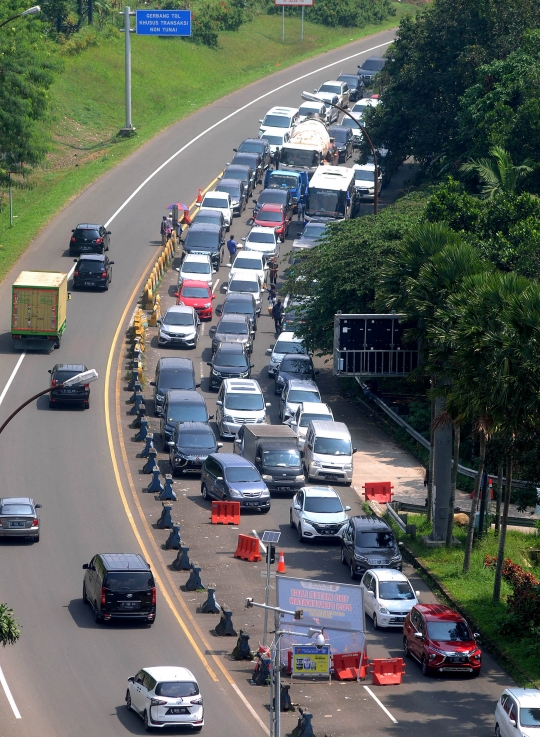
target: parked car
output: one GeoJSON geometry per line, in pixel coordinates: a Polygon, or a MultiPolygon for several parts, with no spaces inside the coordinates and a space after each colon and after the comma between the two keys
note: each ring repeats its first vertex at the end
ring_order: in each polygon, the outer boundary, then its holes
{"type": "Polygon", "coordinates": [[[278,136],[290,135],[294,126],[298,123],[298,109],[289,107],[277,106],[271,108],[260,122],[259,137],[268,140],[272,148],[273,145],[272,138],[278,136]]]}
{"type": "Polygon", "coordinates": [[[224,379],[235,378],[250,378],[252,369],[254,365],[250,363],[250,358],[243,345],[239,343],[222,342],[213,355],[212,360],[206,363],[210,368],[209,389],[218,389],[224,379]]]}
{"type": "Polygon", "coordinates": [[[367,570],[378,568],[392,568],[401,571],[402,563],[402,558],[397,541],[389,525],[381,519],[362,515],[358,515],[350,518],[342,532],[341,551],[341,563],[349,566],[351,579],[355,580],[367,570]]]}
{"type": "Polygon", "coordinates": [[[150,386],[154,387],[154,411],[157,416],[161,416],[163,412],[163,408],[166,394],[169,389],[176,389],[193,390],[201,385],[196,382],[193,364],[192,360],[187,358],[163,357],[158,360],[155,372],[154,380],[150,382],[150,386]]]}
{"type": "Polygon", "coordinates": [[[76,264],[73,276],[73,288],[99,288],[107,291],[112,279],[112,266],[115,262],[109,260],[107,255],[95,254],[87,254],[75,260],[76,264]]]}
{"type": "Polygon", "coordinates": [[[168,452],[169,448],[168,444],[172,437],[175,428],[177,423],[194,422],[199,422],[207,424],[214,416],[213,414],[209,415],[207,410],[206,403],[204,396],[195,390],[187,390],[171,389],[166,392],[160,424],[160,429],[163,448],[164,452],[168,452]]]}
{"type": "Polygon", "coordinates": [[[220,501],[238,501],[242,510],[252,509],[266,514],[270,509],[271,504],[270,493],[257,470],[249,461],[241,456],[231,453],[220,453],[218,454],[210,454],[203,464],[201,476],[201,493],[204,500],[216,499],[220,501]]]}
{"type": "Polygon", "coordinates": [[[221,238],[221,228],[217,224],[201,223],[194,222],[189,228],[185,237],[183,244],[183,252],[185,255],[192,254],[202,254],[209,257],[214,271],[218,271],[223,259],[223,254],[224,244],[221,238]]]}
{"type": "Polygon", "coordinates": [[[315,382],[310,380],[294,379],[287,379],[280,396],[279,409],[279,415],[282,422],[285,422],[294,416],[300,404],[304,402],[318,403],[322,403],[319,390],[315,382]]]}
{"type": "Polygon", "coordinates": [[[76,404],[81,405],[85,409],[89,409],[90,389],[90,384],[75,384],[67,387],[57,388],[60,384],[73,377],[88,370],[85,365],[71,364],[57,364],[49,371],[50,377],[50,385],[52,389],[49,393],[49,407],[53,408],[57,407],[61,404],[76,404]]]}
{"type": "Polygon", "coordinates": [[[213,210],[216,209],[222,212],[226,224],[227,232],[230,228],[233,216],[230,196],[228,193],[211,191],[205,194],[199,208],[199,212],[209,208],[213,210]]]}
{"type": "Polygon", "coordinates": [[[363,134],[360,126],[365,127],[363,119],[358,115],[354,115],[352,119],[347,116],[341,122],[341,127],[350,129],[352,134],[352,138],[353,148],[358,148],[362,145],[363,134]]]}
{"type": "Polygon", "coordinates": [[[177,423],[173,431],[172,438],[169,442],[169,459],[173,474],[178,473],[200,473],[204,461],[210,453],[216,453],[223,443],[217,443],[213,430],[208,424],[199,422],[177,423]]]}
{"type": "Polygon", "coordinates": [[[186,253],[180,267],[177,270],[179,274],[179,283],[185,279],[202,282],[212,288],[213,275],[214,271],[209,255],[200,253],[186,253]]]}
{"type": "Polygon", "coordinates": [[[195,676],[187,668],[172,666],[161,667],[148,667],[140,671],[133,677],[128,678],[128,686],[125,699],[128,710],[133,710],[142,717],[145,732],[154,727],[172,726],[189,727],[198,732],[204,725],[204,715],[203,700],[195,676]]]}
{"type": "Polygon", "coordinates": [[[313,420],[308,424],[304,449],[304,468],[306,477],[308,481],[312,479],[316,481],[338,481],[350,486],[353,478],[353,456],[358,450],[352,446],[351,435],[346,425],[340,422],[321,420],[313,420]]]}
{"type": "Polygon", "coordinates": [[[321,85],[319,88],[314,90],[318,97],[326,103],[333,104],[334,102],[341,107],[347,107],[349,103],[349,89],[346,82],[338,80],[329,80],[321,85]],[[335,99],[337,96],[337,102],[335,99]]]}
{"type": "Polygon", "coordinates": [[[353,134],[351,129],[340,125],[330,126],[328,130],[329,136],[335,140],[335,143],[338,150],[339,158],[339,163],[345,163],[353,154],[353,134]]]}
{"type": "Polygon", "coordinates": [[[200,322],[196,312],[193,307],[174,305],[168,309],[163,317],[159,320],[158,345],[161,346],[196,348],[198,342],[200,322]]]}
{"type": "Polygon", "coordinates": [[[228,284],[224,286],[224,290],[230,294],[243,293],[248,293],[252,294],[256,305],[257,313],[260,314],[262,301],[262,283],[258,271],[253,271],[243,270],[241,273],[237,272],[231,275],[228,284]]]}
{"type": "Polygon", "coordinates": [[[244,242],[246,250],[250,250],[255,251],[263,255],[267,259],[271,256],[277,257],[278,253],[278,239],[274,228],[263,227],[257,226],[253,226],[247,236],[242,238],[244,242]]]}
{"type": "Polygon", "coordinates": [[[254,179],[255,175],[251,167],[238,164],[228,165],[223,172],[222,176],[222,180],[234,180],[242,183],[244,187],[246,195],[246,201],[252,194],[254,186],[254,179]]]}
{"type": "Polygon", "coordinates": [[[37,510],[41,508],[42,504],[35,504],[33,499],[28,497],[4,497],[0,499],[0,537],[22,537],[32,542],[39,542],[40,538],[40,520],[37,510]]]}
{"type": "Polygon", "coordinates": [[[402,628],[407,615],[418,602],[419,592],[414,591],[408,579],[402,572],[392,569],[375,569],[366,571],[361,581],[363,605],[365,613],[372,618],[374,629],[392,627],[402,628]]]}
{"type": "Polygon", "coordinates": [[[211,320],[213,315],[212,302],[215,298],[215,296],[207,285],[198,281],[184,279],[179,287],[177,292],[174,293],[177,298],[177,305],[184,305],[194,308],[200,320],[211,320]]]}
{"type": "Polygon", "coordinates": [[[212,354],[215,354],[221,344],[225,342],[240,344],[247,353],[251,353],[253,344],[253,333],[248,316],[239,314],[229,314],[221,318],[217,325],[211,328],[209,334],[212,339],[212,354]]]}
{"type": "Polygon", "coordinates": [[[297,435],[299,450],[303,452],[305,444],[307,429],[311,421],[333,421],[334,419],[331,408],[327,404],[320,402],[302,401],[298,406],[294,415],[285,421],[297,435]]]}
{"type": "Polygon", "coordinates": [[[275,203],[265,203],[260,209],[253,219],[253,225],[268,228],[273,228],[278,239],[283,243],[288,234],[291,218],[287,216],[287,212],[283,206],[275,203]]]}
{"type": "Polygon", "coordinates": [[[358,65],[358,76],[360,76],[366,87],[371,85],[376,74],[382,70],[386,64],[386,60],[384,57],[376,56],[371,56],[360,65],[358,65]]]}
{"type": "Polygon", "coordinates": [[[263,255],[253,251],[243,249],[237,252],[233,262],[230,266],[229,279],[240,277],[247,272],[251,273],[256,272],[260,280],[261,284],[265,284],[267,267],[264,261],[263,255]]]}
{"type": "Polygon", "coordinates": [[[350,511],[350,506],[344,507],[337,492],[331,486],[314,486],[312,487],[302,487],[292,499],[290,509],[290,527],[297,530],[299,542],[304,543],[309,539],[326,538],[339,538],[342,529],[348,518],[346,512],[350,511]]]}
{"type": "Polygon", "coordinates": [[[314,380],[315,375],[320,372],[314,369],[311,357],[309,355],[297,353],[291,353],[284,355],[277,369],[274,374],[275,382],[275,394],[281,394],[286,382],[290,379],[314,380]]]}
{"type": "Polygon", "coordinates": [[[216,186],[216,191],[227,192],[230,196],[234,215],[240,216],[247,204],[247,199],[249,195],[243,181],[238,179],[224,178],[216,186]]]}
{"type": "Polygon", "coordinates": [[[236,165],[241,166],[248,166],[251,171],[250,177],[251,179],[251,193],[255,189],[257,182],[262,181],[263,170],[262,163],[262,158],[256,153],[236,153],[229,164],[228,162],[227,167],[236,165]]]}
{"type": "Polygon", "coordinates": [[[252,379],[242,379],[226,378],[222,383],[216,403],[216,421],[221,438],[233,438],[244,423],[264,423],[267,418],[267,409],[270,405],[265,402],[263,394],[258,382],[252,379]]]}
{"type": "Polygon", "coordinates": [[[199,210],[192,222],[200,224],[202,223],[218,225],[220,229],[220,241],[224,244],[227,228],[222,210],[214,210],[210,208],[205,208],[203,211],[199,210]]]}
{"type": "Polygon", "coordinates": [[[330,124],[337,121],[339,116],[339,111],[335,108],[322,102],[304,102],[299,109],[299,123],[311,118],[318,118],[327,124],[330,124]]]}
{"type": "Polygon", "coordinates": [[[363,97],[364,91],[364,83],[357,73],[356,74],[342,73],[336,79],[346,83],[349,89],[349,103],[354,102],[363,97]]]}
{"type": "Polygon", "coordinates": [[[258,196],[258,198],[253,200],[254,206],[253,217],[255,217],[263,205],[267,203],[272,203],[282,205],[288,218],[291,219],[293,214],[294,204],[290,190],[286,189],[271,188],[267,188],[262,190],[258,196]]]}
{"type": "Polygon", "coordinates": [[[266,350],[266,355],[270,355],[270,361],[268,367],[268,375],[270,378],[274,377],[280,365],[282,360],[286,354],[307,355],[307,351],[301,338],[298,338],[292,331],[283,331],[279,336],[275,344],[266,350]]]}
{"type": "Polygon", "coordinates": [[[540,692],[536,689],[530,689],[511,687],[504,690],[496,705],[495,714],[495,737],[516,737],[520,734],[524,737],[536,737],[537,731],[540,726],[540,692]]]}
{"type": "Polygon", "coordinates": [[[84,223],[80,223],[72,230],[72,234],[69,245],[69,254],[72,256],[85,253],[103,253],[109,249],[111,232],[106,229],[103,225],[84,223]]]}
{"type": "Polygon", "coordinates": [[[256,153],[260,155],[262,160],[263,166],[265,169],[270,165],[271,155],[270,144],[265,138],[247,138],[238,147],[232,150],[239,153],[256,153]]]}
{"type": "Polygon", "coordinates": [[[223,304],[216,307],[216,313],[219,317],[232,314],[241,314],[249,317],[251,330],[257,331],[257,308],[254,297],[251,293],[233,293],[226,296],[223,304]]]}
{"type": "Polygon", "coordinates": [[[438,604],[416,604],[406,617],[403,630],[403,647],[405,657],[413,657],[421,664],[423,676],[446,672],[459,672],[477,676],[481,673],[482,653],[477,643],[478,634],[472,632],[465,619],[449,607],[438,604]]]}
{"type": "MultiPolygon", "coordinates": [[[[374,199],[375,187],[375,164],[366,163],[366,164],[352,166],[355,173],[355,189],[360,198],[367,199],[374,199]]],[[[380,194],[382,186],[382,175],[379,168],[377,180],[378,180],[378,194],[380,194]]]]}
{"type": "Polygon", "coordinates": [[[327,232],[327,227],[328,223],[325,221],[317,221],[315,218],[307,222],[299,238],[297,238],[293,241],[292,248],[293,251],[298,251],[311,248],[316,245],[327,232]]]}

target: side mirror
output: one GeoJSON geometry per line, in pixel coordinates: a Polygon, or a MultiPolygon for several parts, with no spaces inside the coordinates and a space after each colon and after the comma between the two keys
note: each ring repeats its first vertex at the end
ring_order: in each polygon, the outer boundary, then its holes
{"type": "Polygon", "coordinates": [[[297,503],[295,503],[294,506],[295,509],[299,510],[301,509],[301,505],[297,503]]]}
{"type": "MultiPolygon", "coordinates": [[[[250,227],[253,224],[254,220],[253,218],[249,218],[247,221],[247,223],[250,227]]],[[[245,240],[244,238],[243,240],[245,240]]]]}
{"type": "Polygon", "coordinates": [[[509,720],[510,724],[514,727],[518,727],[517,726],[516,720],[512,719],[509,720]]]}
{"type": "Polygon", "coordinates": [[[212,366],[212,362],[207,362],[206,366],[207,365],[208,366],[212,366]]]}
{"type": "MultiPolygon", "coordinates": [[[[216,406],[223,406],[223,402],[221,400],[217,400],[216,402],[216,406]]],[[[210,363],[209,365],[211,365],[210,363]]]]}
{"type": "Polygon", "coordinates": [[[37,504],[36,503],[35,508],[38,509],[42,508],[42,505],[41,504],[37,504]]]}
{"type": "Polygon", "coordinates": [[[357,451],[357,448],[353,448],[353,453],[354,455],[357,451]]]}
{"type": "Polygon", "coordinates": [[[227,162],[226,165],[227,167],[230,166],[230,162],[227,162]]]}
{"type": "Polygon", "coordinates": [[[150,384],[150,386],[154,386],[154,387],[156,386],[156,382],[155,381],[151,381],[150,384]]]}
{"type": "Polygon", "coordinates": [[[417,599],[420,597],[420,591],[416,591],[414,592],[417,599]]]}
{"type": "Polygon", "coordinates": [[[227,267],[232,267],[232,264],[231,263],[227,263],[226,266],[227,267]]]}
{"type": "Polygon", "coordinates": [[[216,299],[216,295],[212,294],[211,297],[212,300],[216,299]]]}
{"type": "Polygon", "coordinates": [[[256,205],[257,205],[257,201],[258,200],[254,199],[251,201],[256,205]]]}
{"type": "Polygon", "coordinates": [[[247,239],[247,237],[242,237],[241,239],[242,241],[246,241],[247,239]]]}
{"type": "Polygon", "coordinates": [[[200,381],[199,383],[196,383],[196,388],[199,388],[201,385],[200,381]]]}
{"type": "Polygon", "coordinates": [[[89,564],[86,563],[82,565],[82,569],[85,570],[87,570],[89,568],[89,564]]]}
{"type": "Polygon", "coordinates": [[[176,271],[180,273],[181,269],[178,267],[176,267],[175,270],[176,271]]]}
{"type": "Polygon", "coordinates": [[[262,125],[263,120],[261,119],[260,118],[259,123],[261,123],[262,125]]]}
{"type": "Polygon", "coordinates": [[[113,261],[109,261],[109,265],[112,265],[116,262],[113,261]]]}
{"type": "Polygon", "coordinates": [[[172,441],[168,441],[167,445],[170,447],[174,447],[175,446],[175,442],[171,440],[172,441]]]}
{"type": "Polygon", "coordinates": [[[249,333],[253,336],[255,336],[255,331],[254,330],[249,333]]]}
{"type": "Polygon", "coordinates": [[[238,149],[236,148],[231,149],[235,152],[238,152],[238,149]]]}
{"type": "Polygon", "coordinates": [[[174,292],[174,295],[177,299],[180,295],[179,294],[179,292],[174,292]]]}
{"type": "Polygon", "coordinates": [[[75,232],[75,229],[72,229],[71,231],[72,233],[75,232]]]}
{"type": "Polygon", "coordinates": [[[228,287],[227,285],[223,285],[223,288],[226,293],[228,291],[228,287]]]}
{"type": "Polygon", "coordinates": [[[72,260],[75,261],[73,262],[77,263],[79,259],[76,258],[72,260]]]}
{"type": "Polygon", "coordinates": [[[266,408],[270,408],[272,406],[271,403],[267,402],[268,403],[265,403],[266,408]]]}
{"type": "Polygon", "coordinates": [[[319,370],[315,370],[314,373],[314,375],[318,375],[320,372],[319,370]]]}
{"type": "Polygon", "coordinates": [[[107,235],[111,235],[111,231],[107,231],[107,235]]]}
{"type": "Polygon", "coordinates": [[[216,476],[216,481],[221,482],[223,482],[223,478],[222,476],[218,476],[217,478],[216,476]]]}
{"type": "Polygon", "coordinates": [[[52,370],[50,368],[48,371],[49,374],[52,374],[52,370]]]}
{"type": "MultiPolygon", "coordinates": [[[[480,633],[473,633],[473,635],[475,639],[479,639],[481,637],[480,633]]],[[[419,592],[415,592],[418,594],[419,594],[419,592]]]]}
{"type": "Polygon", "coordinates": [[[398,542],[398,547],[403,547],[403,542],[398,542]]]}
{"type": "Polygon", "coordinates": [[[415,638],[421,640],[425,639],[421,632],[415,632],[414,635],[415,638]]]}
{"type": "Polygon", "coordinates": [[[265,351],[265,355],[271,355],[272,353],[272,348],[269,348],[265,351]]]}
{"type": "Polygon", "coordinates": [[[351,507],[349,506],[345,506],[344,509],[344,511],[351,511],[351,507]]]}
{"type": "Polygon", "coordinates": [[[130,677],[127,679],[129,683],[134,683],[134,677],[130,677]]]}
{"type": "Polygon", "coordinates": [[[217,328],[217,326],[210,327],[209,334],[211,337],[215,335],[217,328]]]}
{"type": "Polygon", "coordinates": [[[214,414],[210,414],[208,417],[209,421],[210,420],[214,419],[214,414]]]}
{"type": "Polygon", "coordinates": [[[368,589],[367,591],[368,595],[372,596],[372,597],[374,596],[374,592],[373,591],[368,589]]]}
{"type": "Polygon", "coordinates": [[[216,308],[216,314],[219,316],[221,316],[223,311],[223,309],[222,305],[218,305],[216,308]]]}
{"type": "Polygon", "coordinates": [[[255,462],[258,463],[262,462],[261,461],[261,457],[259,456],[258,456],[255,458],[255,462]]]}

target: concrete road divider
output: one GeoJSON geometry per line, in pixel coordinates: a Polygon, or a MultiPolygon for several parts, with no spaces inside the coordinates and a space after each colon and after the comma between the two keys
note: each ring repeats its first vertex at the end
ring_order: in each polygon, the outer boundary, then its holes
{"type": "Polygon", "coordinates": [[[211,509],[211,524],[229,524],[238,525],[240,522],[240,502],[231,501],[233,502],[213,501],[211,509]]]}
{"type": "Polygon", "coordinates": [[[239,635],[236,645],[231,654],[231,658],[236,661],[243,661],[241,660],[253,661],[254,655],[249,645],[250,635],[242,630],[241,629],[239,635]]]}
{"type": "Polygon", "coordinates": [[[282,683],[280,685],[280,711],[285,712],[292,712],[296,711],[295,707],[292,702],[289,692],[291,685],[282,683]]]}
{"type": "Polygon", "coordinates": [[[141,417],[141,422],[140,427],[136,435],[131,439],[135,442],[141,442],[145,441],[148,434],[148,420],[146,416],[141,417]]]}
{"type": "Polygon", "coordinates": [[[176,571],[184,571],[191,570],[192,565],[189,559],[189,547],[181,545],[179,551],[175,560],[171,563],[170,568],[176,571]]]}
{"type": "Polygon", "coordinates": [[[141,426],[141,422],[143,417],[146,417],[145,410],[145,406],[140,406],[138,414],[130,425],[131,429],[139,429],[141,426]]]}
{"type": "Polygon", "coordinates": [[[152,469],[152,478],[150,483],[147,488],[146,486],[145,493],[161,493],[164,487],[161,483],[160,478],[160,471],[159,466],[155,465],[152,469]]]}
{"type": "Polygon", "coordinates": [[[215,598],[215,588],[208,587],[208,595],[206,601],[201,605],[200,609],[200,613],[211,614],[219,614],[221,609],[215,598]]]}
{"type": "Polygon", "coordinates": [[[374,659],[371,664],[372,678],[373,685],[397,685],[402,683],[402,676],[405,672],[405,665],[402,658],[392,658],[388,659],[374,659]]]}
{"type": "Polygon", "coordinates": [[[191,570],[190,575],[185,585],[185,589],[188,591],[205,591],[206,589],[202,581],[200,576],[201,568],[195,564],[191,564],[191,570]]]}
{"type": "Polygon", "coordinates": [[[126,403],[129,404],[134,404],[136,401],[136,397],[137,393],[142,393],[142,386],[138,378],[138,375],[136,375],[133,387],[133,393],[127,401],[126,403]]]}
{"type": "Polygon", "coordinates": [[[367,678],[369,663],[366,653],[355,652],[350,653],[334,654],[332,658],[335,678],[340,681],[351,680],[363,680],[367,678]]]}
{"type": "Polygon", "coordinates": [[[144,398],[142,392],[137,392],[135,395],[135,400],[133,406],[128,413],[130,415],[136,415],[139,413],[139,409],[144,406],[144,398]]]}
{"type": "Polygon", "coordinates": [[[376,501],[379,503],[387,503],[392,501],[393,492],[391,490],[394,488],[390,481],[386,482],[368,482],[363,486],[365,499],[367,501],[376,501]]]}
{"type": "Polygon", "coordinates": [[[267,686],[270,681],[271,657],[262,653],[258,653],[257,658],[257,663],[251,681],[254,685],[261,686],[267,686]]]}
{"type": "MultiPolygon", "coordinates": [[[[137,458],[148,458],[151,450],[155,450],[153,443],[153,433],[147,433],[145,441],[145,446],[141,452],[137,454],[137,458]]],[[[151,470],[151,467],[148,472],[148,474],[151,470]]],[[[156,453],[157,456],[157,450],[156,453]]]]}
{"type": "Polygon", "coordinates": [[[157,521],[155,526],[159,529],[173,529],[172,512],[172,508],[170,505],[163,503],[162,506],[162,512],[159,519],[157,521]]]}
{"type": "Polygon", "coordinates": [[[299,707],[300,716],[298,720],[297,726],[292,730],[292,737],[315,737],[311,721],[313,716],[310,712],[303,711],[301,707],[299,707]]]}
{"type": "Polygon", "coordinates": [[[157,451],[152,445],[148,451],[148,459],[143,467],[142,471],[144,474],[148,474],[152,473],[154,468],[159,468],[157,464],[157,451]]]}
{"type": "Polygon", "coordinates": [[[159,495],[159,501],[177,501],[177,496],[173,489],[173,480],[172,475],[166,473],[165,478],[165,485],[163,491],[159,495]]]}
{"type": "Polygon", "coordinates": [[[181,526],[178,524],[173,524],[172,529],[164,545],[164,549],[174,549],[179,550],[181,546],[181,539],[180,534],[181,526]]]}
{"type": "Polygon", "coordinates": [[[218,623],[215,628],[215,634],[221,637],[226,636],[230,636],[237,637],[237,633],[234,629],[232,621],[232,610],[227,609],[224,604],[221,608],[221,617],[218,623]]]}
{"type": "Polygon", "coordinates": [[[262,560],[259,550],[259,540],[258,538],[240,534],[238,537],[238,541],[237,548],[234,554],[234,557],[251,562],[258,562],[262,560]]]}

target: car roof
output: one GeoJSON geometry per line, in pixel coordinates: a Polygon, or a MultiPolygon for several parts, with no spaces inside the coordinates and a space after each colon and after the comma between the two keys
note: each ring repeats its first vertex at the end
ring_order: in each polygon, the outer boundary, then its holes
{"type": "Polygon", "coordinates": [[[29,497],[4,497],[0,499],[0,504],[10,503],[17,504],[34,504],[33,499],[29,497]]]}
{"type": "Polygon", "coordinates": [[[195,677],[191,671],[184,667],[170,666],[161,666],[157,667],[145,667],[144,669],[155,681],[160,682],[170,681],[173,682],[185,682],[190,681],[197,682],[195,677]]]}
{"type": "Polygon", "coordinates": [[[299,109],[295,108],[282,106],[276,106],[268,110],[266,114],[274,114],[291,115],[297,113],[299,109]]]}
{"type": "Polygon", "coordinates": [[[250,234],[256,232],[262,232],[264,233],[273,232],[275,236],[275,233],[274,228],[270,228],[266,226],[258,226],[254,225],[248,234],[248,239],[250,234]]]}
{"type": "MultiPolygon", "coordinates": [[[[250,169],[250,168],[247,164],[233,163],[234,164],[230,164],[225,168],[224,173],[228,172],[229,171],[240,171],[245,174],[245,171],[250,169]]],[[[247,154],[248,152],[241,152],[241,156],[245,153],[247,154]]],[[[252,155],[256,156],[256,154],[252,155]]]]}
{"type": "Polygon", "coordinates": [[[265,140],[267,139],[251,138],[245,138],[240,145],[244,143],[259,143],[263,142],[265,146],[265,148],[268,144],[269,143],[265,140]]]}
{"type": "Polygon", "coordinates": [[[327,408],[329,415],[331,412],[330,407],[326,403],[308,402],[301,402],[302,413],[314,413],[321,414],[321,408],[327,408]]]}
{"type": "Polygon", "coordinates": [[[340,84],[340,80],[334,79],[333,79],[325,81],[321,86],[325,84],[340,84]]]}
{"type": "Polygon", "coordinates": [[[391,531],[390,527],[384,520],[365,515],[356,515],[349,518],[356,528],[364,531],[379,530],[385,529],[386,530],[391,531]]]}
{"type": "Polygon", "coordinates": [[[216,219],[223,219],[223,214],[221,210],[216,209],[207,207],[203,209],[203,210],[196,214],[193,223],[194,225],[197,221],[197,219],[201,214],[207,217],[213,217],[216,219]]]}
{"type": "Polygon", "coordinates": [[[79,260],[80,261],[98,261],[98,262],[106,260],[106,256],[102,254],[83,254],[85,255],[80,255],[79,260]]]}
{"type": "Polygon", "coordinates": [[[189,434],[197,432],[203,432],[206,434],[210,434],[214,435],[212,428],[207,423],[199,422],[187,422],[183,423],[178,423],[177,428],[178,433],[183,434],[189,434]]]}
{"type": "Polygon", "coordinates": [[[81,373],[87,370],[87,366],[80,364],[56,364],[53,369],[53,372],[62,370],[63,371],[75,371],[81,373]]]}
{"type": "Polygon", "coordinates": [[[301,338],[297,337],[293,331],[284,331],[279,335],[277,339],[276,344],[280,341],[281,341],[302,342],[301,338]]]}
{"type": "Polygon", "coordinates": [[[182,279],[181,290],[185,287],[192,287],[205,288],[209,289],[208,285],[204,282],[191,279],[182,279]]]}
{"type": "Polygon", "coordinates": [[[106,554],[99,554],[107,570],[133,570],[146,571],[150,570],[149,564],[138,554],[112,553],[106,554]]]}
{"type": "Polygon", "coordinates": [[[248,467],[252,468],[254,467],[252,463],[242,456],[236,454],[230,453],[213,453],[208,456],[217,460],[225,466],[234,467],[248,467]]]}
{"type": "Polygon", "coordinates": [[[238,188],[239,188],[243,185],[242,184],[241,180],[229,178],[224,178],[219,182],[218,187],[223,185],[230,186],[234,186],[238,188]]]}
{"type": "Polygon", "coordinates": [[[311,390],[315,389],[315,390],[319,391],[316,383],[312,380],[303,380],[294,378],[288,380],[289,389],[298,389],[311,390]]]}
{"type": "Polygon", "coordinates": [[[178,357],[163,357],[158,360],[158,364],[161,370],[168,368],[173,369],[184,368],[188,368],[193,371],[193,364],[192,360],[188,358],[178,357]]]}
{"type": "Polygon", "coordinates": [[[306,497],[340,497],[334,488],[329,486],[311,486],[309,487],[303,487],[302,489],[306,497]]]}
{"type": "Polygon", "coordinates": [[[225,198],[226,193],[222,193],[215,190],[213,190],[205,193],[203,200],[208,196],[212,196],[217,195],[221,197],[219,198],[225,199],[226,197],[225,198]]]}
{"type": "Polygon", "coordinates": [[[242,269],[242,273],[234,276],[231,280],[231,282],[235,280],[244,281],[259,281],[260,277],[258,271],[253,269],[242,269]]]}
{"type": "Polygon", "coordinates": [[[503,692],[508,693],[516,699],[521,707],[533,707],[538,708],[540,700],[540,691],[536,689],[530,689],[514,687],[508,687],[503,692]]]}
{"type": "Polygon", "coordinates": [[[262,391],[257,381],[252,379],[224,379],[225,389],[226,393],[255,393],[262,394],[262,391]]]}
{"type": "Polygon", "coordinates": [[[300,360],[307,361],[309,360],[311,363],[311,358],[309,355],[305,354],[289,353],[285,353],[283,359],[284,360],[287,358],[292,358],[300,360]]]}
{"type": "Polygon", "coordinates": [[[254,152],[235,152],[235,154],[233,158],[233,162],[231,162],[231,165],[234,164],[234,159],[236,159],[240,157],[252,157],[256,159],[258,158],[258,154],[254,152]]]}
{"type": "Polygon", "coordinates": [[[173,305],[167,309],[165,315],[170,313],[181,314],[187,314],[194,315],[194,308],[190,306],[180,305],[173,305]]]}
{"type": "Polygon", "coordinates": [[[237,254],[237,256],[240,255],[244,258],[261,261],[263,257],[261,253],[254,251],[244,250],[237,254]]]}
{"type": "Polygon", "coordinates": [[[186,253],[183,260],[182,265],[187,261],[198,262],[205,262],[205,263],[210,261],[210,255],[206,254],[186,253]]]}
{"type": "Polygon", "coordinates": [[[367,163],[365,164],[357,164],[352,167],[353,171],[366,171],[374,173],[375,169],[375,165],[371,163],[367,163]]]}
{"type": "Polygon", "coordinates": [[[195,390],[181,389],[169,389],[167,392],[167,396],[169,403],[173,402],[175,403],[198,404],[206,404],[204,396],[195,390]]]}
{"type": "MultiPolygon", "coordinates": [[[[243,354],[245,355],[245,347],[240,343],[234,343],[232,342],[224,341],[220,343],[215,355],[219,352],[220,353],[243,354]]],[[[215,361],[215,356],[214,357],[214,363],[215,361]]],[[[230,314],[235,314],[234,312],[230,314]]]]}
{"type": "Polygon", "coordinates": [[[224,320],[228,322],[239,322],[245,323],[250,319],[247,315],[235,313],[229,313],[228,315],[221,318],[218,325],[224,320]]]}
{"type": "Polygon", "coordinates": [[[85,223],[81,223],[76,226],[76,229],[98,229],[102,227],[105,227],[98,224],[85,223]]]}
{"type": "Polygon", "coordinates": [[[458,613],[449,607],[441,604],[417,604],[416,609],[424,616],[427,621],[437,621],[443,619],[449,621],[453,621],[457,622],[464,621],[464,618],[458,613]]]}
{"type": "Polygon", "coordinates": [[[352,73],[343,73],[339,75],[337,79],[340,81],[345,81],[347,80],[343,78],[348,78],[352,77],[358,80],[358,75],[355,73],[350,72],[352,73]]]}
{"type": "Polygon", "coordinates": [[[375,578],[382,582],[385,581],[408,581],[408,578],[402,572],[395,569],[387,568],[383,568],[381,569],[370,569],[370,571],[375,578]]]}

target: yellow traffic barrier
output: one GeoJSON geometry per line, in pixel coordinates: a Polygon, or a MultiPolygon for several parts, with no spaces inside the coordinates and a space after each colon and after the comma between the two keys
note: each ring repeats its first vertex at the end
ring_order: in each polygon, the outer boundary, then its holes
{"type": "Polygon", "coordinates": [[[156,327],[161,316],[160,306],[160,302],[156,300],[152,313],[149,320],[149,326],[156,327]]]}

